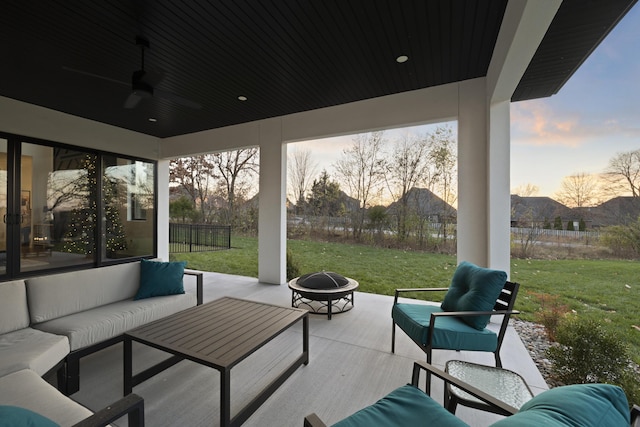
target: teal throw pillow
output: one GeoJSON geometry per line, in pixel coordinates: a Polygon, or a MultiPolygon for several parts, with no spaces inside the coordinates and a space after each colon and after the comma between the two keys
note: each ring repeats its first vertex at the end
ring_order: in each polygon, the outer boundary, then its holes
{"type": "Polygon", "coordinates": [[[607,384],[579,384],[557,387],[543,392],[524,404],[517,413],[495,423],[492,427],[516,426],[521,427],[536,427],[544,425],[562,426],[601,427],[629,426],[630,420],[628,401],[624,392],[620,387],[607,384]]]}
{"type": "Polygon", "coordinates": [[[0,405],[0,427],[60,427],[58,424],[47,418],[39,414],[24,408],[13,406],[0,405]]]}
{"type": "Polygon", "coordinates": [[[393,391],[372,405],[358,411],[342,421],[332,425],[332,427],[360,427],[413,426],[468,427],[464,422],[449,412],[439,403],[429,397],[422,391],[410,385],[406,385],[393,391]]]}
{"type": "MultiPolygon", "coordinates": [[[[455,272],[450,286],[441,305],[442,311],[488,311],[493,310],[496,301],[507,280],[507,274],[503,271],[490,269],[477,266],[464,260],[458,266],[455,272]]],[[[480,330],[484,329],[490,321],[490,315],[485,316],[478,316],[460,317],[463,321],[473,328],[480,330]]]]}
{"type": "Polygon", "coordinates": [[[181,294],[185,294],[183,282],[184,269],[186,265],[185,261],[175,262],[164,262],[141,260],[140,271],[140,286],[134,300],[138,300],[151,297],[181,294]]]}

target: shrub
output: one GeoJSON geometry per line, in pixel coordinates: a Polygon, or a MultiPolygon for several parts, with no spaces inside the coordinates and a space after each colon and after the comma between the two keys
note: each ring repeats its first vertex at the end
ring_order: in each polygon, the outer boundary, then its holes
{"type": "Polygon", "coordinates": [[[286,272],[287,282],[300,275],[300,270],[298,262],[294,260],[292,253],[287,249],[286,258],[286,272]]]}
{"type": "Polygon", "coordinates": [[[539,308],[534,314],[535,320],[544,326],[548,338],[552,341],[556,341],[556,333],[558,326],[561,321],[570,310],[568,306],[560,302],[559,296],[550,294],[529,292],[529,294],[537,300],[539,304],[539,308]]]}
{"type": "Polygon", "coordinates": [[[556,337],[559,344],[551,347],[547,350],[547,355],[552,363],[552,371],[555,378],[564,384],[605,383],[621,386],[625,391],[630,402],[638,402],[640,398],[640,384],[637,379],[630,356],[628,345],[622,341],[611,331],[604,328],[601,324],[594,320],[587,320],[573,317],[564,319],[558,326],[556,337]]]}

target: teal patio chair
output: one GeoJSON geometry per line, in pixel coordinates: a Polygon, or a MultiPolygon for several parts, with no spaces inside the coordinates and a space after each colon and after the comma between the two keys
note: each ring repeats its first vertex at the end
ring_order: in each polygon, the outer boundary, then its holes
{"type": "MultiPolygon", "coordinates": [[[[418,388],[419,376],[422,370],[444,380],[446,386],[453,385],[470,394],[496,409],[494,412],[503,413],[506,417],[494,423],[491,427],[515,427],[549,425],[557,426],[608,427],[637,426],[640,420],[640,407],[634,404],[630,411],[628,401],[624,392],[620,387],[607,384],[581,384],[558,387],[542,392],[524,404],[519,410],[464,382],[422,361],[415,361],[411,384],[399,387],[373,404],[360,410],[336,423],[332,427],[363,427],[382,426],[386,427],[425,426],[452,427],[470,427],[418,388]]],[[[327,427],[315,412],[304,418],[304,427],[327,427]]]]}
{"type": "MultiPolygon", "coordinates": [[[[448,288],[396,289],[392,312],[392,343],[391,352],[395,352],[396,325],[408,335],[426,354],[427,363],[432,363],[432,350],[439,349],[493,352],[497,368],[501,367],[500,350],[506,331],[510,315],[520,313],[513,309],[519,288],[519,283],[507,281],[507,274],[503,271],[479,267],[471,263],[464,261],[458,265],[448,288]],[[434,291],[447,291],[441,305],[398,302],[400,294],[410,292],[432,292],[434,291]],[[498,333],[486,328],[492,315],[502,316],[498,333]]],[[[431,383],[427,380],[427,393],[431,383]]]]}

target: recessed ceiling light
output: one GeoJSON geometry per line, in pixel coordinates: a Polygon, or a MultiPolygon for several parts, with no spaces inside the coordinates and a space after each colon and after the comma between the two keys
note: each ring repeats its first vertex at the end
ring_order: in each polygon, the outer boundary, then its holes
{"type": "Polygon", "coordinates": [[[409,59],[408,56],[404,55],[403,55],[396,57],[396,61],[399,63],[403,63],[407,61],[409,59]]]}
{"type": "Polygon", "coordinates": [[[241,101],[247,101],[247,97],[245,96],[238,96],[238,99],[241,101]]]}
{"type": "Polygon", "coordinates": [[[153,122],[153,123],[157,122],[157,119],[155,118],[149,118],[148,120],[149,122],[153,122]]]}

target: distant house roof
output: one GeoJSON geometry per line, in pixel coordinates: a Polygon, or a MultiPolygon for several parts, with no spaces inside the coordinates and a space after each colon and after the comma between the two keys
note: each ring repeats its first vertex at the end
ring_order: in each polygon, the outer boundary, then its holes
{"type": "MultiPolygon", "coordinates": [[[[455,216],[457,212],[455,208],[429,190],[424,188],[411,188],[405,196],[407,201],[407,205],[411,210],[416,211],[422,216],[437,215],[442,215],[445,213],[449,216],[455,216]]],[[[401,202],[394,202],[388,206],[387,212],[394,214],[399,208],[401,202]]]]}
{"type": "Polygon", "coordinates": [[[636,197],[626,196],[620,196],[609,200],[596,207],[590,209],[590,211],[594,226],[605,226],[623,224],[638,220],[640,216],[640,199],[636,197]]]}
{"type": "Polygon", "coordinates": [[[341,202],[343,203],[346,210],[346,211],[351,212],[356,211],[360,209],[360,202],[358,199],[351,197],[344,192],[345,191],[340,190],[339,193],[341,202]]]}
{"type": "Polygon", "coordinates": [[[511,195],[511,218],[512,222],[529,221],[543,221],[546,219],[550,221],[559,216],[563,219],[573,218],[574,214],[572,210],[563,204],[545,196],[527,197],[523,197],[516,195],[511,195]]]}

